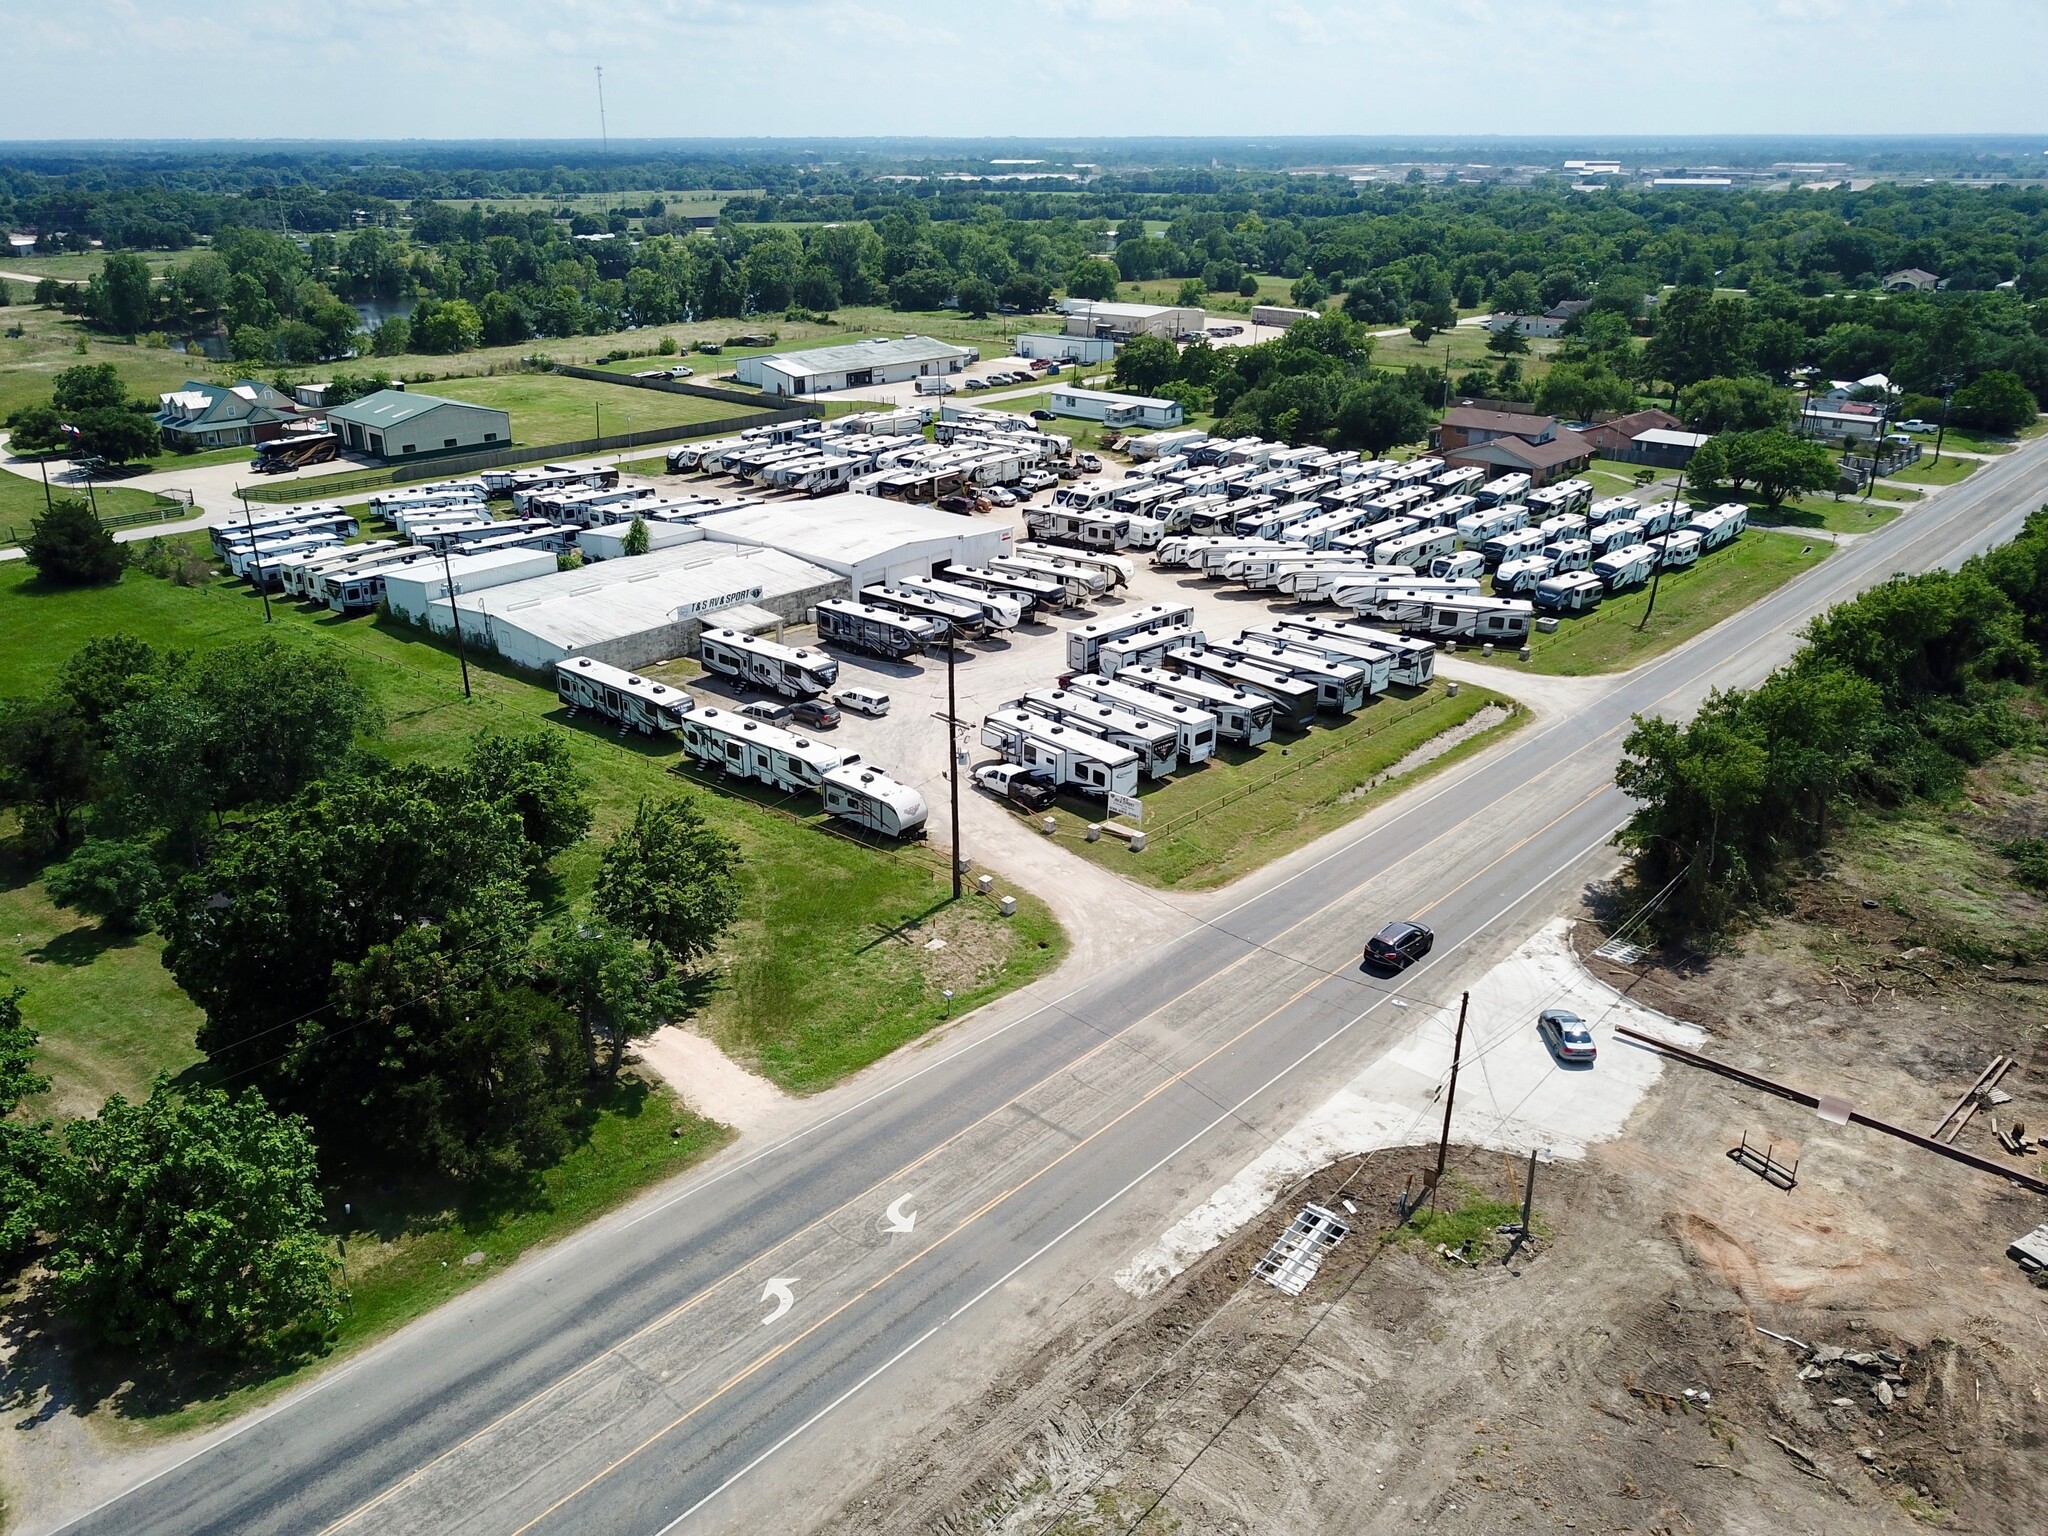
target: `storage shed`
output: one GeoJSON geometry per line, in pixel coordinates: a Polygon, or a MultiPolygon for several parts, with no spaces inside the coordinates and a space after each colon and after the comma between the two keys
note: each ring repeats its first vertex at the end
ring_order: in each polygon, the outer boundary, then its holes
{"type": "Polygon", "coordinates": [[[927,577],[938,564],[982,565],[1013,550],[1013,530],[960,516],[846,491],[806,502],[757,507],[707,515],[696,523],[710,540],[757,545],[779,551],[846,577],[853,592],[906,577],[927,577]]]}
{"type": "Polygon", "coordinates": [[[386,459],[402,459],[509,446],[513,438],[509,414],[503,410],[410,391],[386,389],[329,410],[328,423],[346,449],[386,459]]]}

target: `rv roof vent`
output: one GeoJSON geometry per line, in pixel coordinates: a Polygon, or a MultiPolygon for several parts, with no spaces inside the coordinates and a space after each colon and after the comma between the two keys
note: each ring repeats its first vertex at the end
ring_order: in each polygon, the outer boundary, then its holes
{"type": "Polygon", "coordinates": [[[628,680],[630,684],[638,684],[644,680],[636,675],[629,675],[628,680]]]}
{"type": "Polygon", "coordinates": [[[582,668],[587,668],[591,665],[591,661],[587,658],[578,659],[577,665],[582,668]]]}

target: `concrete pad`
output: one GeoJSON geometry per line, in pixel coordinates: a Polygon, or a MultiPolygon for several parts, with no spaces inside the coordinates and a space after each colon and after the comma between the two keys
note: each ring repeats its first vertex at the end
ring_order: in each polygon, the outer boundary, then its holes
{"type": "Polygon", "coordinates": [[[802,1102],[732,1061],[708,1038],[680,1026],[670,1025],[639,1044],[637,1059],[658,1074],[694,1112],[732,1127],[743,1136],[782,1127],[802,1102]]]}

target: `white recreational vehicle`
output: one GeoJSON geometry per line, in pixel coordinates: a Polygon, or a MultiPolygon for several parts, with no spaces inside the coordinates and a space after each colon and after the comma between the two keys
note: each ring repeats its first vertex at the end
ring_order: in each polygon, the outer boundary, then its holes
{"type": "Polygon", "coordinates": [[[1598,607],[1606,592],[1604,582],[1589,570],[1579,570],[1559,573],[1536,583],[1533,596],[1534,606],[1540,611],[1572,613],[1589,611],[1598,607]]]}
{"type": "Polygon", "coordinates": [[[1066,666],[1073,672],[1093,671],[1102,643],[1161,630],[1192,625],[1193,607],[1184,603],[1155,603],[1112,618],[1094,620],[1068,629],[1066,640],[1066,666]]]}
{"type": "Polygon", "coordinates": [[[1275,622],[1279,630],[1303,634],[1318,646],[1351,648],[1361,646],[1385,653],[1389,658],[1389,683],[1418,688],[1427,686],[1435,677],[1436,648],[1433,643],[1355,622],[1312,616],[1281,616],[1275,622]]]}
{"type": "Polygon", "coordinates": [[[1459,548],[1481,548],[1487,540],[1527,527],[1529,523],[1529,511],[1525,505],[1511,504],[1505,506],[1471,512],[1459,519],[1455,525],[1459,548]]]}
{"type": "Polygon", "coordinates": [[[1530,492],[1531,481],[1527,473],[1512,473],[1497,477],[1477,487],[1473,492],[1478,504],[1484,507],[1492,507],[1523,500],[1530,492]]]}
{"type": "Polygon", "coordinates": [[[1547,555],[1537,554],[1505,560],[1496,568],[1493,578],[1493,591],[1496,596],[1527,596],[1538,584],[1556,571],[1555,561],[1547,555]]]}
{"type": "Polygon", "coordinates": [[[556,662],[558,699],[573,711],[584,708],[648,736],[680,730],[684,717],[694,709],[694,700],[686,691],[669,684],[657,682],[589,657],[569,657],[556,662]]]}
{"type": "Polygon", "coordinates": [[[1266,668],[1311,684],[1315,689],[1318,710],[1343,716],[1361,710],[1369,694],[1369,672],[1353,663],[1333,661],[1282,641],[1243,633],[1236,641],[1209,641],[1204,648],[1205,654],[1217,654],[1266,668]]]}
{"type": "Polygon", "coordinates": [[[1560,574],[1588,570],[1594,557],[1594,547],[1588,539],[1578,538],[1545,545],[1541,553],[1553,561],[1555,571],[1560,574]]]}
{"type": "Polygon", "coordinates": [[[1172,651],[1188,645],[1200,645],[1205,639],[1204,632],[1188,623],[1103,641],[1097,648],[1094,665],[1096,671],[1106,677],[1115,677],[1128,668],[1162,664],[1172,651]]]}
{"type": "Polygon", "coordinates": [[[888,608],[847,599],[827,599],[816,604],[815,613],[820,641],[891,660],[901,660],[919,653],[927,646],[944,638],[944,625],[938,621],[888,608]]]}
{"type": "Polygon", "coordinates": [[[1366,696],[1371,697],[1384,693],[1394,679],[1394,655],[1389,649],[1357,640],[1343,639],[1288,628],[1280,623],[1269,627],[1245,629],[1240,638],[1244,641],[1301,651],[1322,660],[1359,670],[1364,675],[1366,696]]]}
{"type": "Polygon", "coordinates": [[[1704,541],[1702,535],[1692,530],[1682,529],[1667,534],[1657,547],[1660,565],[1662,569],[1682,569],[1697,563],[1703,550],[1704,541]]]}
{"type": "Polygon", "coordinates": [[[1486,563],[1483,554],[1477,551],[1464,550],[1437,556],[1429,562],[1427,574],[1432,579],[1475,580],[1485,573],[1486,563]]]}
{"type": "Polygon", "coordinates": [[[1710,552],[1737,538],[1746,526],[1747,507],[1739,503],[1728,503],[1693,515],[1683,526],[1686,530],[1698,533],[1702,536],[1702,552],[1710,552]]]}
{"type": "Polygon", "coordinates": [[[1183,671],[1225,686],[1264,695],[1276,705],[1276,720],[1296,730],[1306,730],[1317,712],[1319,691],[1316,684],[1265,665],[1207,649],[1178,651],[1168,660],[1183,671]]]}
{"type": "Polygon", "coordinates": [[[1586,512],[1586,519],[1589,527],[1597,527],[1614,520],[1634,517],[1639,509],[1639,504],[1635,497],[1618,495],[1593,502],[1586,512]]]}
{"type": "Polygon", "coordinates": [[[1175,729],[1178,756],[1192,767],[1213,755],[1218,741],[1217,718],[1210,712],[1101,674],[1084,674],[1069,681],[1067,690],[1175,729]]]}
{"type": "Polygon", "coordinates": [[[1638,585],[1648,580],[1656,568],[1657,554],[1655,547],[1646,543],[1632,543],[1603,554],[1594,561],[1591,570],[1603,583],[1610,594],[1638,585]]]}
{"type": "Polygon", "coordinates": [[[863,589],[859,596],[863,602],[932,620],[968,636],[978,636],[986,630],[987,623],[981,603],[945,599],[907,586],[895,585],[878,585],[863,589]]]}
{"type": "Polygon", "coordinates": [[[1468,596],[1453,598],[1438,598],[1427,603],[1424,621],[1416,627],[1432,637],[1485,642],[1518,644],[1527,638],[1533,614],[1533,605],[1525,600],[1490,597],[1468,596]]]}
{"type": "Polygon", "coordinates": [[[1504,562],[1519,560],[1539,553],[1548,541],[1546,537],[1538,528],[1521,528],[1490,537],[1479,547],[1482,560],[1490,567],[1496,567],[1504,562]]]}
{"type": "Polygon", "coordinates": [[[821,775],[820,795],[825,811],[865,829],[898,838],[911,838],[924,834],[929,810],[923,796],[915,789],[894,780],[878,768],[862,764],[857,753],[850,755],[821,775]]]}
{"type": "Polygon", "coordinates": [[[1100,571],[1109,577],[1112,589],[1127,586],[1136,571],[1132,560],[1104,550],[1076,550],[1059,548],[1026,540],[1017,542],[1015,553],[1028,558],[1062,561],[1100,571]]]}
{"type": "Polygon", "coordinates": [[[986,569],[998,576],[1018,577],[1058,585],[1064,594],[1063,606],[1077,606],[1110,590],[1110,577],[1100,569],[1082,566],[1070,561],[1048,560],[1014,554],[990,557],[986,569]]]}
{"type": "Polygon", "coordinates": [[[824,693],[838,677],[838,661],[817,651],[792,647],[734,630],[705,630],[699,641],[699,656],[706,669],[791,698],[809,698],[824,693]]]}
{"type": "Polygon", "coordinates": [[[1120,684],[1140,688],[1168,702],[1190,705],[1215,717],[1219,738],[1256,746],[1271,739],[1277,710],[1271,698],[1241,688],[1215,683],[1204,677],[1169,670],[1158,666],[1133,667],[1114,680],[1120,684]]]}
{"type": "Polygon", "coordinates": [[[1055,610],[1067,606],[1068,594],[1065,583],[1015,574],[1008,574],[983,567],[951,566],[942,569],[938,577],[950,585],[1006,597],[1018,603],[1026,618],[1040,609],[1055,610]]]}
{"type": "Polygon", "coordinates": [[[706,706],[682,717],[678,727],[686,755],[728,775],[751,779],[787,793],[816,792],[821,786],[824,773],[839,765],[844,755],[838,749],[729,710],[706,706]]]}
{"type": "Polygon", "coordinates": [[[919,593],[948,602],[979,607],[986,628],[995,631],[1010,631],[1021,623],[1028,604],[1015,597],[953,582],[940,576],[925,578],[903,577],[894,584],[906,592],[919,593]]]}
{"type": "Polygon", "coordinates": [[[1135,753],[1075,726],[1054,721],[1021,709],[1002,709],[987,715],[981,729],[981,743],[1001,752],[1005,760],[1041,774],[1056,785],[1096,796],[1136,793],[1139,777],[1139,760],[1135,753]]]}
{"type": "Polygon", "coordinates": [[[1421,528],[1409,533],[1381,542],[1372,549],[1374,564],[1407,566],[1417,570],[1426,568],[1437,556],[1450,553],[1457,547],[1457,535],[1453,530],[1440,528],[1421,528]]]}
{"type": "Polygon", "coordinates": [[[1592,529],[1588,539],[1597,560],[1612,551],[1642,542],[1644,531],[1642,525],[1632,519],[1618,519],[1592,529]]]}
{"type": "Polygon", "coordinates": [[[1108,510],[1115,487],[1105,482],[1063,484],[1054,492],[1052,507],[1075,513],[1090,513],[1108,510]]]}
{"type": "Polygon", "coordinates": [[[1073,725],[1136,753],[1142,773],[1153,779],[1164,778],[1178,770],[1179,733],[1174,727],[1088,695],[1066,689],[1032,690],[1010,705],[1057,722],[1073,725]]]}

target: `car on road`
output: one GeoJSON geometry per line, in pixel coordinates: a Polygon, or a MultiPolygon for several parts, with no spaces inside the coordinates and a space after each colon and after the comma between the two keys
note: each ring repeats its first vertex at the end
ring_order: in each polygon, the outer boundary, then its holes
{"type": "Polygon", "coordinates": [[[947,380],[932,378],[926,378],[916,381],[914,387],[915,393],[922,395],[943,395],[955,393],[957,388],[947,380]]]}
{"type": "Polygon", "coordinates": [[[1028,812],[1040,812],[1052,806],[1057,797],[1052,785],[1042,777],[1020,765],[1000,763],[984,765],[975,769],[972,776],[975,786],[1028,812]]]}
{"type": "Polygon", "coordinates": [[[1559,1062],[1593,1062],[1598,1052],[1590,1028],[1578,1014],[1562,1008],[1549,1008],[1541,1011],[1537,1023],[1538,1034],[1559,1062]]]}
{"type": "Polygon", "coordinates": [[[768,700],[758,700],[742,705],[738,713],[779,727],[789,724],[793,718],[793,710],[789,704],[768,700]]]}
{"type": "Polygon", "coordinates": [[[1034,408],[1029,414],[1032,420],[1043,422],[1049,422],[1057,419],[1054,412],[1044,408],[1034,408]]]}
{"type": "Polygon", "coordinates": [[[838,707],[827,700],[807,699],[790,705],[790,713],[795,722],[815,729],[832,729],[840,723],[841,715],[838,707]]]}
{"type": "Polygon", "coordinates": [[[1059,482],[1059,478],[1056,474],[1042,470],[1033,470],[1026,473],[1019,482],[1020,487],[1027,495],[1056,486],[1059,482]]]}
{"type": "Polygon", "coordinates": [[[891,702],[890,695],[864,686],[850,686],[839,690],[833,696],[834,701],[843,709],[850,710],[872,717],[878,718],[889,713],[891,702]]]}
{"type": "Polygon", "coordinates": [[[1933,433],[1937,431],[1937,424],[1929,422],[1923,419],[1915,418],[1903,421],[1897,424],[1899,430],[1910,433],[1933,433]]]}
{"type": "Polygon", "coordinates": [[[1367,965],[1388,970],[1402,970],[1424,958],[1431,950],[1434,938],[1433,931],[1424,925],[1412,921],[1398,920],[1389,923],[1367,941],[1364,950],[1364,960],[1367,965]]]}

